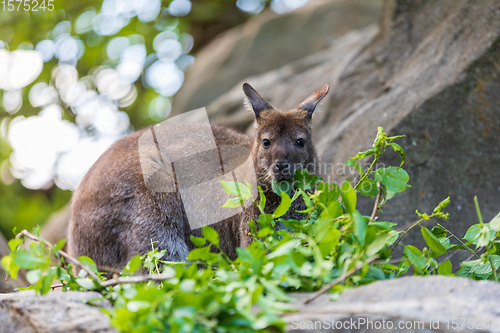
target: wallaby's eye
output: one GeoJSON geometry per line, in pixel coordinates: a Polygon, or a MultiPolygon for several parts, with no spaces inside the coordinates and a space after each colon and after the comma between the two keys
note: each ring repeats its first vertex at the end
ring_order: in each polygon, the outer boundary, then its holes
{"type": "Polygon", "coordinates": [[[301,139],[297,139],[295,143],[297,147],[302,148],[304,147],[305,141],[304,139],[300,138],[301,139]]]}
{"type": "Polygon", "coordinates": [[[268,148],[271,144],[270,140],[266,139],[263,139],[262,142],[264,148],[268,148]]]}

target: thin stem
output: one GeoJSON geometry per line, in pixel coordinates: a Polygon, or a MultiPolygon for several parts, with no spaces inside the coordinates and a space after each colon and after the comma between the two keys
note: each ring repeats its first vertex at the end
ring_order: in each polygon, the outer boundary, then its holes
{"type": "Polygon", "coordinates": [[[487,257],[488,255],[489,262],[491,266],[494,278],[497,283],[498,281],[498,279],[495,267],[494,267],[490,254],[489,256],[489,251],[486,252],[488,252],[487,257]]]}
{"type": "MultiPolygon", "coordinates": [[[[59,250],[59,254],[69,262],[74,265],[79,267],[85,271],[85,272],[99,283],[102,281],[97,274],[96,274],[87,266],[82,264],[75,258],[71,256],[63,250],[59,250]]],[[[16,238],[20,238],[23,236],[35,241],[39,242],[44,244],[52,250],[55,248],[51,243],[36,236],[30,233],[26,230],[22,230],[18,235],[17,233],[16,238]]]]}
{"type": "Polygon", "coordinates": [[[366,171],[364,174],[355,186],[354,189],[358,189],[357,188],[361,183],[368,175],[375,164],[375,162],[379,159],[375,157],[370,166],[366,171]]]}
{"type": "MultiPolygon", "coordinates": [[[[155,261],[155,265],[156,271],[159,275],[160,273],[158,265],[158,261],[155,261]]],[[[152,250],[153,251],[155,250],[154,245],[155,242],[153,242],[153,239],[150,239],[152,250]]]]}
{"type": "Polygon", "coordinates": [[[459,238],[449,230],[443,226],[439,223],[437,223],[437,225],[447,232],[457,240],[461,243],[461,245],[465,247],[468,251],[474,254],[478,259],[480,258],[473,249],[472,249],[468,246],[459,238]]]}
{"type": "Polygon", "coordinates": [[[234,270],[236,270],[236,266],[235,268],[234,263],[229,257],[221,248],[219,245],[216,245],[216,247],[220,252],[224,258],[234,270]]]}
{"type": "Polygon", "coordinates": [[[481,228],[483,225],[483,221],[481,213],[479,208],[477,196],[474,197],[474,201],[477,217],[478,215],[478,218],[480,226],[481,228]]]}
{"type": "Polygon", "coordinates": [[[325,293],[334,286],[340,283],[350,276],[357,272],[359,270],[363,268],[366,264],[370,264],[377,259],[378,259],[378,255],[376,255],[368,259],[368,261],[364,262],[361,264],[353,268],[349,271],[348,272],[343,274],[339,277],[322,288],[320,290],[304,301],[305,306],[306,305],[320,296],[325,293]]]}
{"type": "MultiPolygon", "coordinates": [[[[75,258],[71,256],[64,251],[60,250],[59,253],[61,256],[74,265],[79,267],[89,274],[100,286],[105,288],[111,286],[119,284],[130,283],[136,283],[150,281],[163,281],[174,277],[176,275],[141,275],[126,277],[120,277],[107,280],[103,281],[87,266],[81,263],[75,258]]],[[[53,250],[54,246],[49,242],[38,237],[30,233],[26,230],[22,230],[15,238],[19,238],[23,236],[30,239],[44,244],[52,250],[53,250]]],[[[57,284],[52,286],[52,288],[60,287],[64,286],[61,284],[57,284]]]]}
{"type": "Polygon", "coordinates": [[[379,208],[380,201],[381,197],[381,192],[379,187],[379,183],[377,181],[377,186],[379,189],[379,193],[377,194],[375,202],[372,213],[369,223],[374,221],[378,212],[379,208]]]}
{"type": "Polygon", "coordinates": [[[318,203],[315,203],[315,204],[311,210],[308,214],[306,219],[306,223],[304,224],[307,224],[312,213],[317,207],[318,205],[318,203]]]}
{"type": "MultiPolygon", "coordinates": [[[[393,251],[408,232],[417,225],[418,225],[425,219],[420,219],[417,221],[406,230],[393,246],[391,250],[391,254],[393,251]]],[[[432,215],[428,218],[433,217],[433,215],[432,215]]]]}
{"type": "Polygon", "coordinates": [[[162,281],[170,279],[176,276],[174,275],[137,275],[139,276],[120,277],[107,280],[100,283],[101,286],[104,287],[114,286],[119,284],[132,283],[137,283],[151,281],[162,281]]]}

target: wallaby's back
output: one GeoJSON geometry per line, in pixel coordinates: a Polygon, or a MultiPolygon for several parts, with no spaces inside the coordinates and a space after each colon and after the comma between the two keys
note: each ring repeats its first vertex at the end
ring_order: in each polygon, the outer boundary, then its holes
{"type": "MultiPolygon", "coordinates": [[[[139,159],[138,139],[147,129],[142,129],[118,141],[102,155],[85,176],[73,197],[71,219],[69,228],[68,247],[72,255],[77,256],[85,255],[91,257],[102,270],[107,267],[122,268],[132,256],[150,251],[153,240],[155,248],[167,249],[166,260],[183,261],[192,247],[189,237],[191,232],[179,192],[155,192],[146,188],[139,159]]],[[[237,217],[216,223],[213,227],[220,232],[221,244],[231,254],[239,243],[239,239],[237,217]]],[[[250,148],[251,142],[249,137],[228,128],[217,126],[211,126],[218,147],[222,145],[238,145],[250,148]]],[[[191,127],[178,130],[193,131],[191,127]]]]}

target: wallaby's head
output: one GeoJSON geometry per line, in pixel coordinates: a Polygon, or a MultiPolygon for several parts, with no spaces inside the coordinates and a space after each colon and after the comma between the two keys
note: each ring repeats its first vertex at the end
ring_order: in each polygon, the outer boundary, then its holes
{"type": "Polygon", "coordinates": [[[272,106],[247,83],[244,83],[243,89],[255,114],[256,134],[252,150],[258,176],[261,183],[273,179],[280,180],[290,178],[298,168],[304,168],[313,173],[317,173],[317,158],[311,135],[311,123],[312,115],[318,104],[328,92],[330,86],[326,85],[317,90],[294,109],[286,111],[278,111],[272,106]]]}

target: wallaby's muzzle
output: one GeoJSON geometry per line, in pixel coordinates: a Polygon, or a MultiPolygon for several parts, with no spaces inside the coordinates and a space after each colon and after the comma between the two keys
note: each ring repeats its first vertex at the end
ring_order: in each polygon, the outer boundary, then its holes
{"type": "Polygon", "coordinates": [[[273,168],[273,172],[276,179],[278,180],[291,178],[293,174],[293,168],[291,164],[288,160],[284,159],[286,160],[278,160],[274,163],[273,168]]]}

